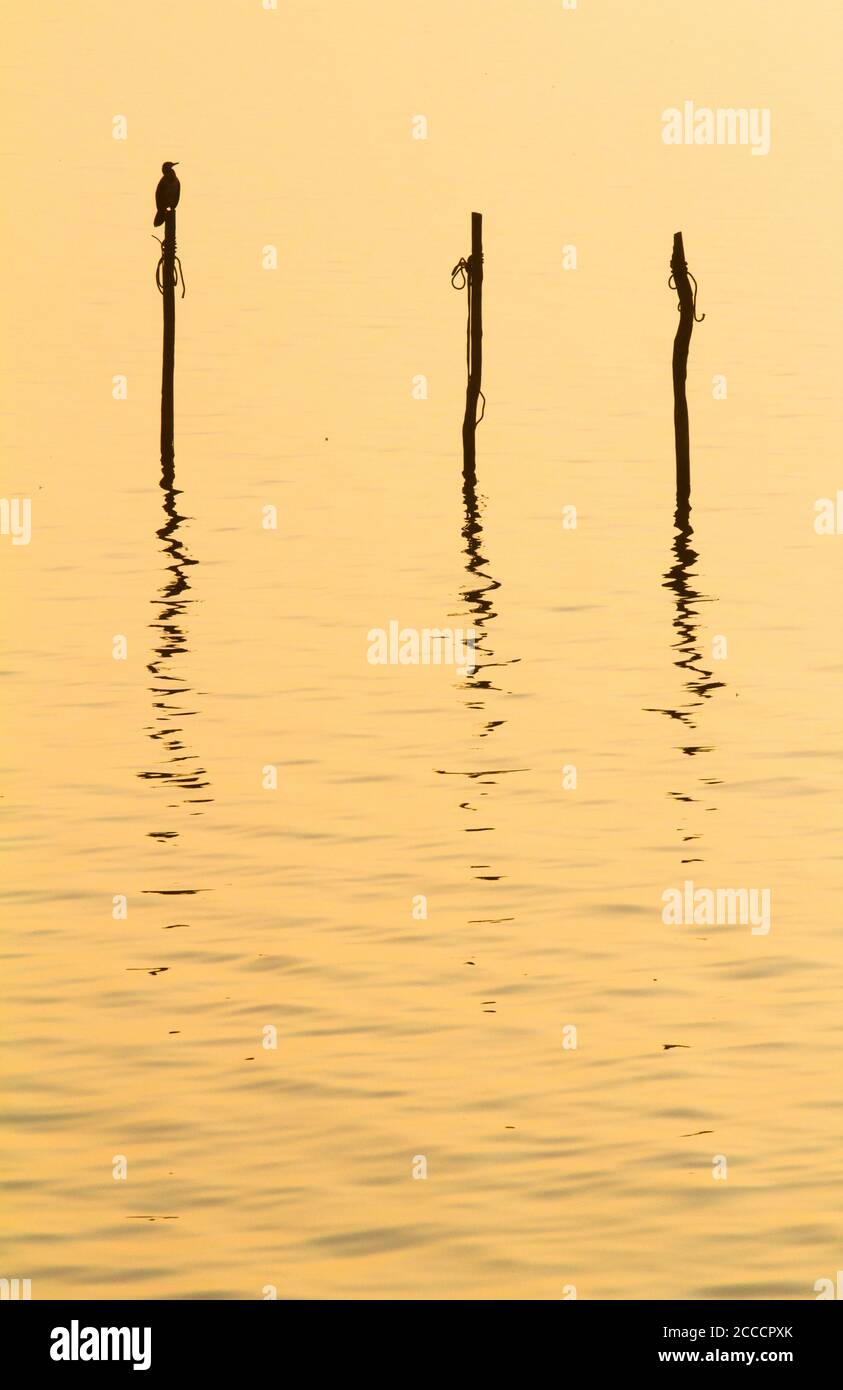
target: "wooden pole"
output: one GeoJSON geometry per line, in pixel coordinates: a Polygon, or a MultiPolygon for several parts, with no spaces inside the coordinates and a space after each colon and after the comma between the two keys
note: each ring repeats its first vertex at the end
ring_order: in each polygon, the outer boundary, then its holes
{"type": "Polygon", "coordinates": [[[163,467],[174,463],[174,376],[175,320],[176,252],[176,214],[173,208],[165,214],[165,232],[162,249],[163,347],[161,409],[161,460],[163,467]]]}
{"type": "Polygon", "coordinates": [[[672,364],[674,393],[674,413],[676,469],[677,507],[682,507],[690,499],[690,469],[689,420],[686,393],[687,361],[695,314],[694,298],[685,257],[682,233],[678,232],[674,235],[672,256],[670,261],[672,279],[679,301],[679,324],[674,340],[672,364]]]}
{"type": "Polygon", "coordinates": [[[478,403],[481,393],[482,361],[482,297],[483,275],[482,214],[472,211],[471,220],[471,252],[466,271],[468,302],[468,334],[466,406],[462,432],[463,436],[464,472],[475,469],[475,436],[478,403]]]}

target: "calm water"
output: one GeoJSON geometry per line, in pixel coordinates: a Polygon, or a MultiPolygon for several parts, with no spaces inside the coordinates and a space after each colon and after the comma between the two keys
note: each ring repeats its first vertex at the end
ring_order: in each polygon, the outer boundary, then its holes
{"type": "MultiPolygon", "coordinates": [[[[581,6],[577,36],[543,6],[487,20],[473,101],[462,88],[449,8],[433,4],[423,30],[372,5],[208,19],[208,53],[235,52],[236,102],[219,111],[202,63],[162,112],[137,55],[159,53],[153,4],[133,13],[120,37],[51,9],[17,21],[11,170],[31,191],[31,221],[9,307],[15,351],[6,370],[4,495],[32,497],[32,544],[0,547],[8,610],[5,623],[3,1054],[3,1274],[32,1278],[33,1297],[262,1298],[420,1297],[587,1298],[805,1298],[840,1266],[841,887],[841,539],[814,534],[814,502],[841,485],[839,357],[827,269],[838,258],[841,200],[824,182],[821,133],[794,94],[752,69],[725,91],[754,32],[746,9],[727,52],[697,42],[729,7],[681,16],[688,96],[773,106],[773,151],[663,149],[658,112],[687,95],[663,78],[670,48],[655,7],[614,14],[610,34],[581,6]],[[156,451],[161,307],[154,283],[153,191],[162,158],[180,159],[179,245],[188,291],[177,303],[175,474],[162,479],[156,451]],[[486,417],[478,430],[477,490],[464,489],[460,454],[466,298],[450,288],[474,206],[486,216],[486,417]],[[701,290],[688,374],[694,485],[690,528],[674,529],[670,350],[677,317],[666,264],[678,225],[701,290]],[[368,632],[395,619],[404,627],[477,627],[478,671],[368,664],[368,632]],[[664,925],[661,894],[684,883],[771,888],[772,927],[664,925]],[[81,51],[64,96],[28,87],[33,53],[49,74],[71,42],[81,51]],[[375,25],[395,64],[360,49],[375,25]],[[417,110],[431,118],[427,143],[408,137],[417,110]],[[111,113],[127,111],[129,140],[111,139],[111,113]],[[578,245],[578,270],[561,271],[562,244],[578,245]],[[278,246],[278,270],[261,269],[264,246],[278,246]],[[713,399],[713,375],[727,376],[728,399],[713,399]],[[642,67],[623,63],[634,37],[642,67]],[[614,74],[600,101],[594,75],[614,74]]],[[[770,61],[794,44],[839,124],[830,13],[807,35],[774,17],[761,42],[770,61]]],[[[169,13],[176,64],[198,9],[169,13]]]]}

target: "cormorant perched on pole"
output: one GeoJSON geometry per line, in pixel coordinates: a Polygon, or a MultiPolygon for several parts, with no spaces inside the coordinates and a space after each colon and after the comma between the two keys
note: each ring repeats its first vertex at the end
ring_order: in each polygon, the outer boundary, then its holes
{"type": "Polygon", "coordinates": [[[180,193],[180,182],[174,171],[174,162],[165,162],[162,166],[162,177],[156,188],[156,203],[157,211],[153,226],[161,226],[165,221],[166,213],[176,207],[179,201],[180,193]]]}

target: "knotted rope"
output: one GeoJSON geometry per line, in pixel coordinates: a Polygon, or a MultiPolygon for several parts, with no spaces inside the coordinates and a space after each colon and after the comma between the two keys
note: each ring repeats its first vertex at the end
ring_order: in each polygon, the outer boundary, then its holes
{"type": "MultiPolygon", "coordinates": [[[[460,259],[451,272],[451,286],[459,291],[469,287],[466,346],[466,357],[467,373],[470,380],[471,373],[472,306],[471,284],[472,277],[471,257],[460,259]],[[458,274],[462,277],[458,284],[457,280],[458,274]]],[[[486,397],[480,389],[477,394],[482,402],[482,407],[480,415],[475,422],[475,426],[481,422],[485,414],[486,397]]]]}
{"type": "MultiPolygon", "coordinates": [[[[693,285],[693,317],[695,322],[702,322],[707,315],[704,314],[698,318],[696,311],[697,287],[697,282],[694,276],[689,270],[686,262],[684,262],[684,269],[687,276],[693,285]]],[[[675,275],[672,270],[668,282],[668,287],[679,292],[675,282],[675,275]]],[[[681,312],[681,302],[677,307],[677,311],[681,312]]]]}
{"type": "Polygon", "coordinates": [[[451,275],[451,282],[453,287],[458,290],[465,289],[469,276],[469,263],[465,258],[461,258],[457,264],[453,269],[451,275]],[[457,284],[456,279],[457,273],[463,276],[461,283],[457,284]]]}
{"type": "MultiPolygon", "coordinates": [[[[166,242],[166,238],[162,239],[151,234],[161,247],[161,254],[156,269],[156,283],[159,291],[163,296],[164,290],[164,254],[166,242]]],[[[182,299],[186,293],[186,285],[180,258],[175,253],[175,244],[173,250],[173,287],[177,288],[181,278],[182,290],[182,299]]]]}

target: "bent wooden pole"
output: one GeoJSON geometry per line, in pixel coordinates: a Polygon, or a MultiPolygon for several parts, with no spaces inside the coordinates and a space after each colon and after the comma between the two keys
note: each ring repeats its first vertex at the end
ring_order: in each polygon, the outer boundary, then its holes
{"type": "Polygon", "coordinates": [[[165,233],[162,246],[161,281],[163,304],[163,345],[161,411],[161,465],[172,465],[174,461],[174,365],[175,331],[176,243],[176,212],[172,209],[165,215],[165,233]]]}
{"type": "Polygon", "coordinates": [[[687,363],[694,320],[694,293],[691,286],[681,232],[674,235],[671,263],[671,280],[679,298],[679,323],[674,341],[672,362],[674,399],[677,505],[686,504],[690,496],[690,469],[689,420],[686,393],[687,363]]]}
{"type": "Polygon", "coordinates": [[[481,394],[482,362],[482,298],[483,276],[482,213],[471,212],[471,252],[466,269],[468,305],[466,405],[462,431],[464,462],[464,472],[473,472],[475,464],[475,437],[478,404],[481,394]]]}

